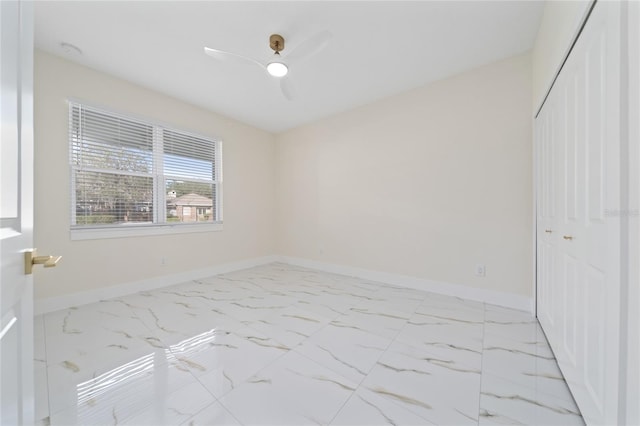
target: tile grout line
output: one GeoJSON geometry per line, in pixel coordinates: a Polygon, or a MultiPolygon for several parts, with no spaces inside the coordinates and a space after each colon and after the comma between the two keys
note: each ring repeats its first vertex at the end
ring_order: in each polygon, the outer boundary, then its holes
{"type": "MultiPolygon", "coordinates": [[[[189,376],[207,392],[197,394],[203,396],[210,395],[213,401],[189,416],[186,420],[180,420],[181,424],[186,424],[216,403],[230,416],[229,420],[233,419],[242,425],[237,416],[220,401],[240,386],[245,385],[250,378],[260,374],[281,360],[292,352],[300,356],[325,370],[327,374],[332,373],[341,378],[356,385],[349,395],[344,395],[345,399],[340,405],[340,398],[326,408],[326,412],[332,412],[335,406],[336,411],[327,424],[333,424],[343,412],[347,415],[352,415],[361,411],[374,415],[374,411],[362,404],[357,397],[369,402],[363,398],[363,394],[355,395],[362,388],[362,392],[369,392],[367,387],[363,385],[385,356],[396,355],[404,352],[396,348],[392,350],[393,344],[400,344],[412,348],[420,349],[419,342],[425,335],[431,340],[441,333],[440,329],[424,328],[409,328],[409,323],[411,319],[424,309],[430,316],[445,315],[440,313],[443,307],[453,314],[457,308],[452,305],[440,307],[437,303],[438,299],[430,297],[430,292],[416,290],[420,292],[414,296],[410,294],[402,294],[394,292],[396,287],[375,283],[364,285],[364,281],[352,282],[348,280],[333,279],[334,274],[322,283],[315,284],[313,280],[322,280],[325,274],[308,274],[303,277],[294,278],[296,274],[286,275],[287,271],[275,271],[265,270],[262,276],[254,274],[244,279],[256,282],[251,287],[245,289],[239,282],[239,287],[235,288],[235,283],[228,284],[230,289],[240,292],[238,297],[245,298],[246,289],[250,299],[254,298],[280,300],[284,303],[272,303],[272,305],[281,305],[287,307],[273,306],[267,311],[260,311],[249,315],[249,311],[235,308],[231,309],[234,315],[225,314],[225,303],[216,301],[214,292],[214,297],[210,299],[198,300],[198,310],[191,311],[189,305],[187,311],[197,313],[202,306],[202,315],[197,315],[198,326],[218,322],[217,317],[205,315],[210,308],[222,310],[221,312],[216,311],[216,315],[219,314],[230,319],[225,329],[233,330],[234,335],[240,328],[246,328],[248,333],[259,333],[260,337],[264,336],[274,344],[279,343],[282,353],[278,354],[276,350],[270,353],[276,357],[253,373],[249,368],[250,377],[243,380],[238,380],[238,384],[233,388],[222,394],[219,398],[205,385],[206,381],[201,381],[202,377],[196,377],[197,370],[188,368],[189,376]],[[317,361],[309,356],[316,356],[313,351],[309,355],[299,352],[300,348],[320,333],[327,330],[328,326],[340,318],[346,318],[345,325],[351,324],[357,327],[362,333],[384,339],[374,344],[371,348],[379,352],[376,358],[376,352],[372,352],[361,358],[350,356],[353,352],[346,352],[342,350],[345,346],[340,338],[339,344],[330,346],[332,350],[337,348],[340,358],[352,363],[352,359],[357,361],[354,365],[360,368],[359,372],[366,372],[360,380],[356,381],[348,379],[340,371],[340,367],[329,358],[321,357],[322,362],[317,361]],[[321,318],[320,327],[314,330],[315,325],[311,325],[300,328],[297,322],[285,317],[291,316],[281,311],[291,308],[300,309],[300,315],[304,315],[305,308],[303,301],[309,304],[314,310],[306,309],[314,319],[321,318]],[[307,289],[318,294],[308,296],[283,294],[289,286],[294,289],[307,289]],[[358,314],[359,309],[374,315],[372,319],[358,314]],[[391,314],[401,317],[402,323],[396,320],[384,319],[391,314]],[[246,323],[237,319],[237,316],[248,318],[246,323]],[[370,360],[374,360],[369,369],[364,368],[369,364],[370,360]],[[336,305],[341,312],[330,308],[336,305]],[[354,405],[361,410],[352,411],[354,405]],[[277,321],[273,320],[273,315],[279,317],[277,321]],[[407,330],[406,336],[399,338],[407,330]],[[280,340],[291,343],[285,345],[280,340]],[[330,309],[325,310],[321,305],[330,309]],[[385,340],[389,341],[385,347],[385,340]],[[297,338],[292,333],[298,334],[297,338]],[[303,278],[308,278],[308,282],[303,278]],[[265,320],[260,323],[260,319],[265,320]],[[345,409],[349,404],[349,409],[345,409]],[[299,337],[303,339],[298,341],[299,337]],[[243,312],[247,312],[246,316],[243,312]]],[[[483,385],[491,387],[491,378],[494,377],[511,382],[507,379],[503,379],[500,375],[495,375],[487,371],[487,365],[492,366],[492,351],[488,350],[492,338],[496,336],[509,341],[520,342],[516,337],[509,337],[511,333],[504,336],[501,328],[498,334],[492,323],[497,320],[491,316],[496,313],[492,310],[488,310],[487,303],[481,303],[482,317],[480,361],[480,375],[478,380],[477,409],[476,425],[481,424],[481,414],[483,406],[487,407],[487,400],[482,400],[483,385]]],[[[170,334],[165,334],[155,327],[151,317],[144,315],[138,317],[138,313],[143,313],[144,306],[139,309],[134,306],[127,306],[126,311],[133,314],[130,318],[141,324],[150,334],[162,336],[162,344],[172,356],[178,355],[177,349],[171,349],[171,345],[165,344],[173,341],[170,334]]],[[[406,408],[406,406],[388,397],[378,395],[381,399],[375,398],[381,403],[376,405],[383,408],[390,413],[396,413],[396,408],[398,415],[402,416],[402,411],[424,419],[426,424],[432,422],[424,415],[430,415],[428,411],[424,413],[406,408]]],[[[178,325],[171,326],[167,325],[168,329],[178,327],[179,335],[186,335],[193,327],[188,323],[182,324],[180,321],[182,310],[174,312],[172,308],[161,316],[161,308],[151,303],[150,308],[156,309],[162,320],[162,324],[173,324],[176,320],[178,325]]],[[[43,338],[47,386],[47,411],[50,417],[49,369],[48,367],[49,355],[48,349],[52,349],[56,353],[57,346],[47,345],[47,324],[43,315],[40,322],[44,334],[43,338]]],[[[474,406],[473,393],[470,393],[466,411],[473,412],[474,406]]],[[[358,336],[354,334],[343,342],[348,345],[358,343],[358,336]]],[[[536,360],[534,373],[537,377],[546,364],[541,364],[536,360]]],[[[441,406],[434,404],[434,408],[443,409],[450,409],[460,406],[456,403],[441,406]]],[[[532,389],[537,393],[553,396],[542,390],[538,393],[539,384],[537,380],[532,389]]],[[[238,275],[226,274],[233,281],[243,281],[242,276],[238,275]]],[[[422,382],[415,392],[423,392],[425,386],[429,386],[429,382],[422,382]]],[[[209,291],[213,288],[218,288],[216,282],[207,285],[203,291],[209,291]]],[[[462,321],[468,319],[463,309],[459,316],[453,315],[462,321]]],[[[252,341],[247,337],[237,334],[238,339],[242,339],[243,345],[248,341],[252,341]]],[[[185,297],[190,297],[190,291],[186,288],[175,292],[185,293],[185,297]]],[[[463,330],[461,338],[469,339],[470,334],[463,330]]],[[[290,404],[280,408],[286,414],[290,409],[290,404]]],[[[472,327],[476,329],[473,332],[474,342],[478,335],[478,328],[472,327]]],[[[434,402],[441,403],[438,394],[434,394],[434,402]]],[[[496,345],[511,349],[510,345],[499,343],[496,345]]],[[[266,416],[263,421],[273,421],[273,417],[266,416]]],[[[237,412],[244,415],[244,411],[238,411],[240,406],[236,407],[232,405],[237,412]]],[[[455,361],[467,366],[466,356],[463,361],[455,361]]],[[[376,384],[375,376],[369,383],[369,385],[376,384]]],[[[209,415],[212,416],[220,410],[212,410],[209,415]]],[[[234,381],[241,378],[241,376],[236,377],[230,373],[234,381]]],[[[257,305],[262,309],[266,309],[261,302],[257,305]]],[[[226,366],[218,361],[215,366],[226,366]]],[[[227,286],[220,286],[220,290],[226,290],[227,286]]],[[[536,327],[536,335],[542,332],[536,327]]],[[[250,308],[256,304],[248,302],[250,308]]],[[[454,327],[453,331],[447,333],[458,333],[454,327]]],[[[335,336],[331,335],[327,337],[334,340],[335,336]]],[[[305,272],[307,269],[301,269],[297,272],[305,272]]],[[[424,349],[429,355],[431,350],[424,349]]],[[[540,352],[539,347],[536,351],[536,355],[540,352]]],[[[336,275],[335,276],[344,278],[346,276],[336,275]]],[[[247,372],[245,367],[242,376],[247,372]]],[[[311,406],[309,413],[314,412],[311,406]]],[[[406,394],[414,397],[414,393],[406,394]]],[[[209,364],[203,364],[209,369],[209,364]]],[[[470,414],[469,419],[474,424],[470,414]]],[[[384,416],[384,412],[377,410],[384,416]]],[[[378,414],[373,418],[378,419],[378,414]]],[[[476,318],[480,316],[478,311],[476,318]]],[[[514,327],[516,331],[521,329],[514,327]]],[[[442,330],[450,330],[448,327],[442,330]]],[[[341,361],[337,357],[335,361],[341,361]]],[[[352,376],[348,372],[346,376],[352,376]]],[[[273,374],[274,378],[279,376],[273,374]]],[[[519,384],[514,381],[514,385],[519,384]]],[[[205,413],[202,417],[203,421],[205,413]]]]}
{"type": "MultiPolygon", "coordinates": [[[[331,425],[335,419],[354,396],[361,387],[363,383],[367,378],[371,372],[376,366],[378,362],[388,351],[391,346],[396,342],[397,336],[401,333],[408,323],[408,318],[402,327],[389,342],[387,346],[381,353],[368,371],[366,375],[361,379],[356,388],[349,397],[336,412],[336,413],[329,422],[328,424],[331,425]]],[[[372,296],[376,294],[382,290],[383,286],[379,286],[381,287],[372,294],[372,296]]],[[[425,296],[418,305],[419,306],[423,303],[427,296],[425,296]]],[[[404,408],[392,401],[389,401],[393,403],[398,407],[405,409],[404,408]]],[[[418,308],[417,306],[413,311],[411,315],[415,314],[415,312],[418,308]]]]}

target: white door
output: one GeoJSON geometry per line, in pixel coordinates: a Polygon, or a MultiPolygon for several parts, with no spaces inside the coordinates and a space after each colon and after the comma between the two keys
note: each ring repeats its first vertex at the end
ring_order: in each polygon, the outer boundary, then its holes
{"type": "Polygon", "coordinates": [[[640,425],[640,405],[638,401],[640,393],[640,2],[629,2],[628,21],[629,90],[629,191],[628,212],[629,242],[628,263],[628,323],[626,365],[627,372],[626,419],[627,424],[640,425]]]}
{"type": "Polygon", "coordinates": [[[563,152],[561,166],[564,171],[561,188],[564,198],[561,220],[562,238],[559,242],[561,255],[559,271],[563,305],[563,322],[557,343],[559,363],[587,422],[594,424],[617,424],[618,398],[620,306],[620,158],[619,154],[620,138],[620,4],[616,2],[598,2],[566,66],[565,80],[562,86],[566,102],[566,137],[560,147],[563,152]]]}
{"type": "Polygon", "coordinates": [[[0,99],[1,138],[0,163],[0,259],[1,263],[0,284],[0,335],[0,425],[34,424],[33,380],[33,283],[31,275],[25,275],[24,251],[33,246],[33,82],[33,15],[32,2],[0,1],[0,99]]]}
{"type": "Polygon", "coordinates": [[[539,148],[539,163],[539,171],[553,176],[555,196],[541,188],[540,203],[557,201],[554,215],[545,214],[539,205],[538,223],[548,226],[550,237],[538,231],[539,263],[539,318],[563,373],[587,424],[618,424],[618,411],[620,303],[620,14],[620,2],[598,2],[564,66],[538,119],[537,127],[550,126],[548,142],[538,136],[537,144],[552,144],[551,153],[544,154],[544,148],[539,148]]]}
{"type": "Polygon", "coordinates": [[[537,273],[538,280],[537,291],[537,314],[540,322],[546,330],[554,330],[556,322],[556,289],[555,278],[557,250],[556,237],[558,232],[557,219],[557,167],[557,154],[555,150],[558,130],[558,115],[559,111],[554,96],[549,96],[535,123],[535,133],[538,163],[537,161],[537,273]]]}

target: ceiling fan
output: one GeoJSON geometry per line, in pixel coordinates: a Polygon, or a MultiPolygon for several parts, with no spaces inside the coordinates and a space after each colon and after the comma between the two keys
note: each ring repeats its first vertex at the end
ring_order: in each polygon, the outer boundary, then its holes
{"type": "Polygon", "coordinates": [[[280,34],[272,34],[269,38],[269,46],[275,53],[265,62],[259,60],[238,54],[224,51],[207,47],[203,48],[207,55],[220,60],[234,60],[245,63],[252,63],[267,71],[272,76],[279,79],[280,87],[284,97],[288,100],[293,100],[295,97],[295,91],[289,73],[289,68],[299,62],[309,57],[314,55],[326,47],[332,36],[330,32],[326,31],[322,31],[300,43],[296,48],[286,55],[280,55],[285,47],[285,40],[280,34]]]}

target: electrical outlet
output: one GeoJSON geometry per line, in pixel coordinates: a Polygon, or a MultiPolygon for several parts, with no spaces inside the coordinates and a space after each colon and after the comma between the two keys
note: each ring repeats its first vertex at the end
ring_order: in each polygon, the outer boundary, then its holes
{"type": "Polygon", "coordinates": [[[483,277],[486,276],[486,266],[483,264],[477,264],[475,268],[475,275],[479,277],[483,277]]]}
{"type": "Polygon", "coordinates": [[[167,259],[166,257],[162,257],[160,261],[161,266],[166,266],[168,262],[167,263],[167,259]]]}

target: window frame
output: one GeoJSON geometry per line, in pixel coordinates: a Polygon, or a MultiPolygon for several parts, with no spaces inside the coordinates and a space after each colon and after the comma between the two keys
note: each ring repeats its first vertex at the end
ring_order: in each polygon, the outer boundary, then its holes
{"type": "Polygon", "coordinates": [[[222,140],[179,129],[174,126],[128,113],[123,113],[113,109],[100,106],[80,100],[69,98],[67,102],[68,106],[68,132],[67,141],[69,153],[69,158],[68,162],[70,174],[70,206],[71,210],[69,226],[71,240],[83,240],[117,238],[158,235],[182,234],[219,231],[223,230],[223,190],[222,167],[222,140]],[[72,157],[73,144],[71,131],[73,116],[73,109],[77,106],[116,118],[138,122],[153,128],[153,167],[150,174],[103,169],[81,168],[73,164],[72,157]],[[212,184],[215,194],[215,200],[211,210],[216,213],[218,220],[214,221],[181,223],[177,222],[166,222],[166,207],[167,200],[166,181],[173,178],[165,172],[163,165],[163,133],[164,129],[182,135],[209,141],[214,143],[214,175],[212,180],[192,179],[180,177],[182,181],[205,183],[212,184]],[[77,206],[76,191],[76,172],[79,169],[96,172],[137,176],[144,175],[152,178],[153,196],[152,195],[153,215],[152,223],[133,222],[129,224],[76,225],[76,210],[77,206]],[[165,218],[165,222],[160,222],[160,218],[165,218]]]}

